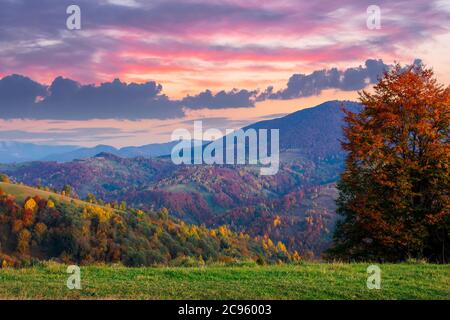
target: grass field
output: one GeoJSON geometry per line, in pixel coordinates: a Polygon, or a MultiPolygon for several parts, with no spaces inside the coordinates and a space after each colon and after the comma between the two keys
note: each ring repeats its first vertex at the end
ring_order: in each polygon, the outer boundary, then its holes
{"type": "Polygon", "coordinates": [[[369,290],[366,285],[367,277],[366,269],[369,264],[338,264],[312,263],[299,265],[273,266],[256,266],[189,268],[129,268],[109,266],[81,267],[81,290],[69,290],[66,286],[68,276],[65,266],[51,263],[43,266],[23,269],[0,269],[0,299],[7,299],[450,299],[450,265],[414,264],[380,264],[382,281],[380,290],[369,290]]]}

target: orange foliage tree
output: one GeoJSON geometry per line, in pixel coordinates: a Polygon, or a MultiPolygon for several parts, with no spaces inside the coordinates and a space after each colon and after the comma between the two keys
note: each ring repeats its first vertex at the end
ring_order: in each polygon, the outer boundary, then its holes
{"type": "Polygon", "coordinates": [[[404,69],[398,65],[392,70],[387,72],[375,87],[373,93],[360,92],[360,100],[363,106],[361,113],[346,112],[346,126],[344,130],[345,140],[342,147],[347,151],[346,166],[339,184],[338,213],[343,216],[336,229],[334,246],[329,252],[333,257],[355,260],[370,260],[401,261],[409,258],[424,259],[437,262],[448,262],[450,250],[450,204],[449,200],[450,178],[450,143],[449,139],[450,117],[450,88],[437,83],[433,76],[433,71],[422,66],[412,66],[404,69]]]}

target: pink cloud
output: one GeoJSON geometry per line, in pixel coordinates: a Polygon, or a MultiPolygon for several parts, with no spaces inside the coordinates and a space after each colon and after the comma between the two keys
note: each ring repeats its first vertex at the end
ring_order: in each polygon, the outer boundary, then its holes
{"type": "MultiPolygon", "coordinates": [[[[382,10],[382,28],[378,30],[367,30],[365,23],[367,6],[372,3],[368,1],[345,0],[337,2],[319,1],[289,1],[271,2],[230,0],[226,1],[154,1],[151,6],[144,3],[138,8],[95,3],[91,1],[79,1],[83,11],[83,31],[68,33],[61,24],[61,3],[53,0],[26,8],[19,2],[9,2],[2,7],[3,14],[0,18],[0,72],[4,75],[20,72],[43,82],[50,82],[57,74],[85,82],[99,82],[132,75],[137,79],[139,75],[160,77],[164,74],[173,74],[172,82],[176,82],[189,74],[199,81],[202,76],[207,80],[219,69],[223,78],[234,78],[240,83],[264,74],[266,79],[279,78],[282,72],[293,74],[299,65],[305,68],[304,73],[316,68],[336,65],[343,66],[372,57],[381,58],[387,61],[410,61],[415,57],[406,54],[404,50],[432,40],[434,35],[448,33],[448,11],[442,10],[432,1],[377,1],[382,10]],[[252,62],[259,65],[258,70],[241,66],[252,62]],[[234,64],[239,64],[240,74],[236,73],[234,64]],[[274,69],[274,64],[284,65],[274,69]],[[230,68],[227,76],[225,68],[230,68]],[[279,71],[283,68],[292,71],[279,71]]],[[[178,87],[186,85],[179,82],[178,87]]]]}

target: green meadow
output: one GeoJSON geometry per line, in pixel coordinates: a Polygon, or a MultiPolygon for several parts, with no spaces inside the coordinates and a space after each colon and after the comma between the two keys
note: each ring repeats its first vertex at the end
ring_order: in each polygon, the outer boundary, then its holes
{"type": "Polygon", "coordinates": [[[332,263],[309,263],[293,265],[259,266],[253,265],[231,266],[214,266],[202,268],[128,268],[120,266],[93,266],[81,267],[81,290],[69,290],[65,284],[70,275],[66,273],[66,266],[54,263],[43,263],[42,265],[23,269],[0,269],[0,299],[7,299],[450,299],[450,265],[416,264],[380,264],[381,272],[381,290],[368,289],[366,284],[368,275],[366,271],[369,264],[360,263],[354,264],[332,263]]]}

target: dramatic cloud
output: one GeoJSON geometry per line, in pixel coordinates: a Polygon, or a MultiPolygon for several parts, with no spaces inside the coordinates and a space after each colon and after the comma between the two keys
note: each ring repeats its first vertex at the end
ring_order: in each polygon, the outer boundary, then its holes
{"type": "Polygon", "coordinates": [[[375,3],[371,0],[316,1],[298,0],[269,1],[255,0],[42,0],[3,0],[0,12],[0,132],[0,139],[24,140],[33,139],[56,142],[60,139],[78,140],[91,146],[100,140],[125,145],[168,139],[162,132],[169,132],[187,119],[214,117],[207,123],[219,126],[229,124],[239,126],[238,120],[249,123],[256,117],[294,111],[298,108],[337,98],[355,99],[354,91],[374,83],[387,65],[397,61],[405,65],[419,55],[427,66],[433,67],[440,82],[449,84],[450,10],[446,0],[379,0],[375,3]],[[74,3],[81,7],[81,30],[67,30],[66,25],[66,8],[74,3]],[[367,7],[374,4],[381,8],[381,29],[367,29],[367,7]],[[52,127],[108,127],[110,123],[126,131],[108,132],[82,130],[71,132],[51,131],[52,127]],[[137,126],[152,133],[129,133],[137,126]],[[370,56],[381,60],[367,60],[370,56]],[[49,132],[48,136],[38,132],[49,132]]]}
{"type": "MultiPolygon", "coordinates": [[[[223,90],[215,93],[207,89],[196,95],[188,95],[180,99],[172,99],[162,93],[163,89],[162,85],[152,81],[141,83],[125,83],[117,79],[97,85],[84,85],[70,79],[56,77],[49,87],[36,82],[27,77],[16,75],[8,76],[0,80],[0,118],[5,119],[21,118],[36,119],[75,120],[104,119],[127,119],[131,120],[146,119],[165,119],[182,118],[187,110],[210,109],[247,108],[254,107],[256,102],[267,100],[286,100],[318,95],[324,90],[333,89],[348,91],[360,90],[371,84],[376,83],[381,75],[390,67],[381,60],[368,59],[363,66],[341,70],[336,68],[315,71],[309,74],[295,74],[290,77],[285,88],[275,92],[271,86],[262,92],[258,90],[235,89],[228,91],[223,90]]],[[[416,59],[414,63],[420,64],[421,60],[416,59]]]]}
{"type": "Polygon", "coordinates": [[[228,92],[223,91],[213,94],[209,89],[195,96],[188,96],[184,98],[181,102],[182,105],[188,108],[195,109],[207,108],[212,109],[219,108],[231,108],[254,107],[254,101],[257,91],[252,91],[234,89],[228,92]]]}
{"type": "Polygon", "coordinates": [[[350,68],[343,70],[334,69],[314,71],[310,74],[295,74],[289,80],[286,88],[276,92],[270,87],[261,93],[257,90],[236,89],[214,93],[208,89],[196,95],[188,95],[181,99],[177,100],[172,99],[162,93],[163,88],[161,84],[151,81],[143,83],[125,83],[117,79],[97,85],[84,85],[70,79],[56,77],[49,87],[36,82],[26,77],[17,75],[7,76],[0,80],[0,118],[5,119],[19,118],[38,119],[73,120],[104,119],[166,119],[183,117],[185,109],[212,109],[245,108],[254,107],[255,102],[271,99],[292,99],[320,94],[324,89],[357,90],[377,81],[378,77],[389,67],[380,60],[367,60],[364,67],[350,68]]]}
{"type": "Polygon", "coordinates": [[[129,84],[124,83],[117,79],[111,82],[103,83],[99,86],[93,85],[82,85],[75,81],[58,76],[48,88],[25,77],[14,75],[0,79],[0,117],[4,119],[18,118],[41,119],[79,120],[90,119],[134,119],[149,118],[162,119],[182,117],[184,114],[179,103],[171,100],[166,96],[161,94],[162,86],[152,82],[140,84],[133,83],[129,84]]]}
{"type": "Polygon", "coordinates": [[[271,86],[257,98],[260,100],[271,99],[291,99],[310,96],[320,94],[321,91],[327,89],[340,89],[345,91],[358,90],[365,88],[369,84],[376,83],[379,78],[390,66],[384,64],[382,60],[372,60],[370,59],[365,62],[365,67],[351,68],[341,71],[336,68],[328,70],[319,70],[307,75],[303,74],[294,74],[289,80],[286,88],[274,93],[271,86]]]}
{"type": "MultiPolygon", "coordinates": [[[[415,48],[420,45],[433,44],[437,36],[449,34],[448,24],[450,13],[442,0],[435,1],[423,0],[378,1],[381,11],[381,29],[369,30],[366,26],[366,8],[374,2],[367,0],[320,1],[192,0],[101,0],[97,1],[83,0],[75,1],[81,7],[82,29],[74,31],[66,30],[66,7],[74,2],[67,0],[43,0],[37,1],[10,0],[2,2],[0,13],[0,75],[25,74],[42,83],[49,83],[58,75],[88,83],[101,83],[117,77],[126,82],[139,82],[143,79],[165,84],[165,91],[181,96],[187,92],[193,95],[208,88],[214,92],[236,88],[250,88],[249,83],[260,81],[256,87],[265,88],[271,78],[277,87],[296,69],[308,73],[336,65],[341,68],[373,56],[389,61],[410,61],[415,48]],[[194,84],[211,81],[211,75],[215,75],[213,88],[194,84]]],[[[422,50],[431,56],[434,50],[422,50]]]]}
{"type": "Polygon", "coordinates": [[[3,118],[18,117],[21,112],[23,117],[29,112],[31,108],[35,103],[37,98],[46,95],[46,87],[26,77],[18,75],[11,75],[0,80],[0,117],[3,118]],[[21,111],[16,110],[17,107],[21,111]]]}
{"type": "Polygon", "coordinates": [[[141,84],[132,83],[128,84],[124,83],[117,79],[111,82],[103,83],[99,86],[91,85],[81,85],[74,81],[58,77],[53,82],[49,88],[49,95],[37,105],[37,117],[47,119],[52,118],[52,115],[56,115],[56,118],[71,119],[104,119],[108,118],[129,119],[152,118],[162,119],[179,117],[184,116],[181,108],[176,102],[172,101],[166,96],[161,94],[162,86],[153,82],[149,82],[141,84]]]}

